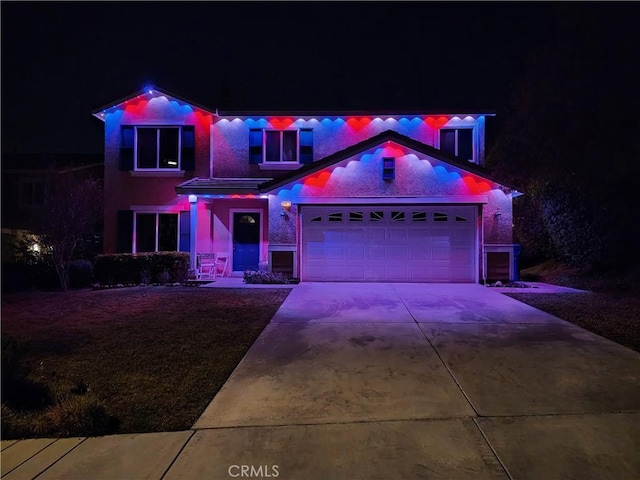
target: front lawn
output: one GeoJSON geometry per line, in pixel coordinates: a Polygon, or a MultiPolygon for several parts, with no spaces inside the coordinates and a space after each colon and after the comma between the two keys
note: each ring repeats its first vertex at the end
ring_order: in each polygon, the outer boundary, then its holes
{"type": "Polygon", "coordinates": [[[509,296],[602,336],[640,352],[640,297],[633,294],[620,294],[600,292],[589,292],[585,293],[565,293],[549,294],[527,293],[504,293],[509,296]]]}
{"type": "Polygon", "coordinates": [[[289,293],[290,289],[219,289],[167,286],[61,292],[34,292],[4,295],[2,299],[2,322],[3,348],[3,362],[21,343],[5,343],[6,336],[27,340],[30,345],[21,362],[26,368],[26,377],[18,382],[18,397],[8,398],[16,389],[7,389],[8,382],[3,369],[2,438],[44,435],[89,435],[97,433],[124,433],[185,430],[192,426],[289,293]],[[81,423],[90,431],[78,432],[81,423]]]}

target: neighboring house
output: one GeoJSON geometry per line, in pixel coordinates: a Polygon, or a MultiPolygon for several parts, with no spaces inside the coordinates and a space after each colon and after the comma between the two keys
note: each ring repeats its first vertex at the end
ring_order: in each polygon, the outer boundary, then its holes
{"type": "Polygon", "coordinates": [[[153,87],[92,112],[105,123],[105,253],[175,250],[190,252],[193,268],[199,253],[228,253],[233,275],[262,266],[308,281],[479,282],[489,277],[513,279],[512,198],[518,193],[494,181],[484,164],[485,118],[494,114],[484,112],[420,113],[410,112],[218,112],[153,87]]]}
{"type": "Polygon", "coordinates": [[[31,232],[40,215],[45,214],[45,200],[56,178],[65,175],[73,175],[78,177],[89,176],[102,179],[104,168],[103,154],[2,154],[2,228],[3,248],[2,255],[3,261],[14,261],[16,246],[27,242],[32,244],[36,252],[41,248],[36,237],[31,232]]]}

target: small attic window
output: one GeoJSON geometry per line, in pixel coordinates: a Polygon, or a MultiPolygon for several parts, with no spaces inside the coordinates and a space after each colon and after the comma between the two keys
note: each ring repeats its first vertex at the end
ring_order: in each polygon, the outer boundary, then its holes
{"type": "Polygon", "coordinates": [[[383,180],[387,181],[395,179],[395,158],[391,157],[386,157],[382,159],[382,176],[383,180]]]}

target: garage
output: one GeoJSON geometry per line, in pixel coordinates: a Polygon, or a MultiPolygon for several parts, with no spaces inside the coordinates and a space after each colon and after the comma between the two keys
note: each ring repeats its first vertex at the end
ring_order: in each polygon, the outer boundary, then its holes
{"type": "Polygon", "coordinates": [[[476,240],[476,206],[426,205],[303,205],[300,210],[301,214],[302,281],[389,282],[475,282],[477,269],[476,240]]]}

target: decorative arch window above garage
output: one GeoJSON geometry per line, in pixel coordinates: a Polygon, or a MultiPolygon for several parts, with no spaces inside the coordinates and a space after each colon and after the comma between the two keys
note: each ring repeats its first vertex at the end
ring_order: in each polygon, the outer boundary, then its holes
{"type": "Polygon", "coordinates": [[[275,129],[251,129],[249,136],[249,161],[253,164],[273,165],[292,164],[304,164],[313,162],[313,130],[309,128],[302,128],[300,129],[274,130],[275,129]]]}
{"type": "Polygon", "coordinates": [[[120,170],[129,171],[133,170],[140,171],[161,171],[180,170],[191,171],[195,170],[195,133],[194,126],[138,126],[126,125],[121,127],[120,158],[120,170]]]}

